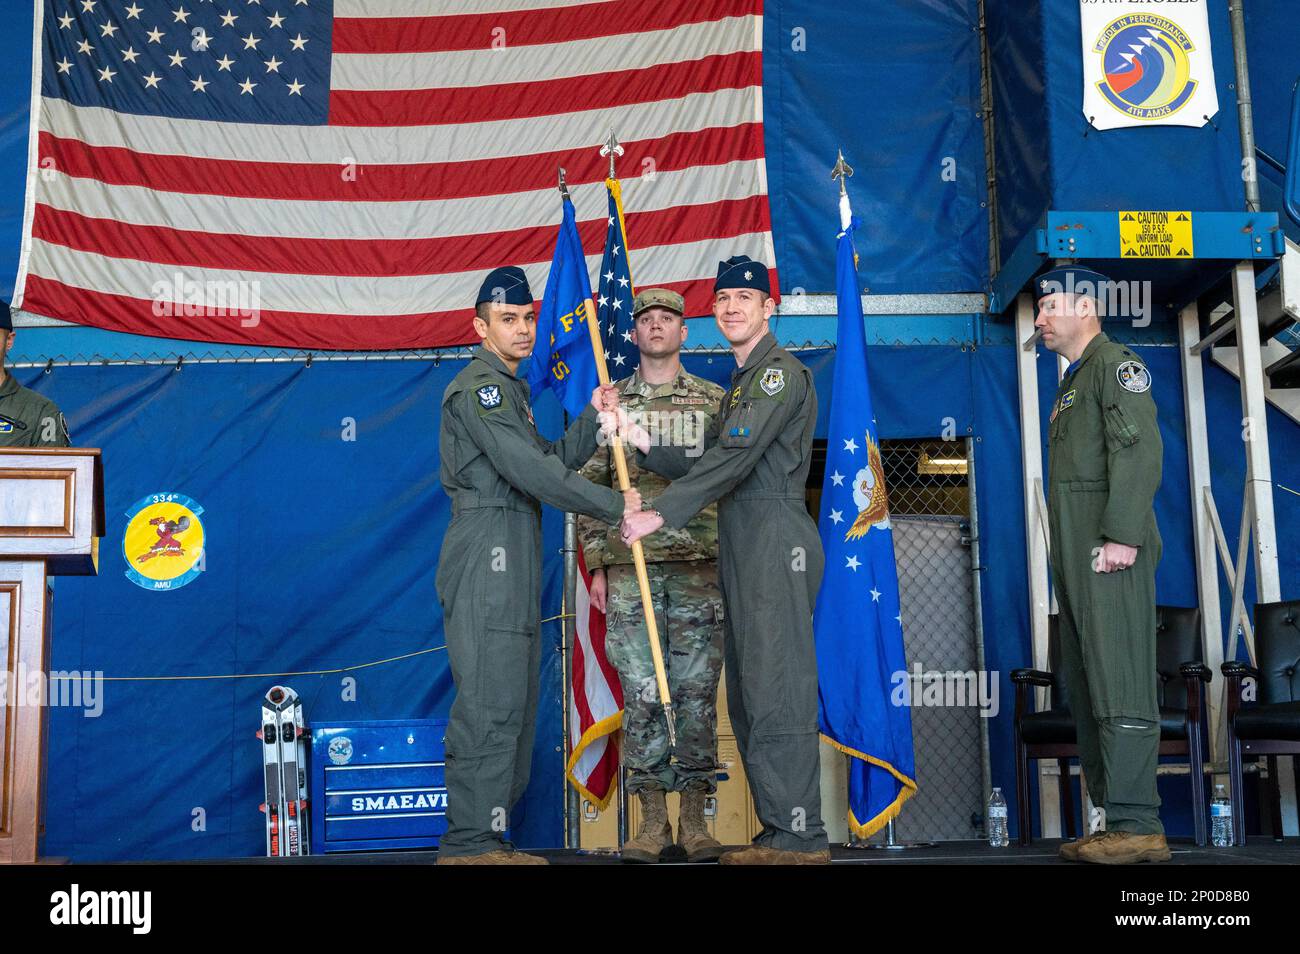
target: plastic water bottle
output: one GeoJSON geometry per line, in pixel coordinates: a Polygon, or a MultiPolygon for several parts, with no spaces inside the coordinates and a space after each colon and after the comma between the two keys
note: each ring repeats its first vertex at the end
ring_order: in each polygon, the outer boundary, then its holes
{"type": "Polygon", "coordinates": [[[1233,846],[1232,817],[1232,806],[1222,784],[1217,784],[1211,806],[1212,836],[1212,845],[1217,848],[1224,848],[1233,846]]]}
{"type": "Polygon", "coordinates": [[[1009,845],[1007,811],[1007,804],[1001,792],[1000,787],[994,787],[988,803],[986,816],[987,820],[987,832],[989,846],[995,848],[1003,848],[1009,845]]]}

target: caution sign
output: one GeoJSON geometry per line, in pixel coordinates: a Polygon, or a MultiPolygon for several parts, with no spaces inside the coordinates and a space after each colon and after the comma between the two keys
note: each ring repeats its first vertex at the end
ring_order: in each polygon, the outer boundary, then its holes
{"type": "Polygon", "coordinates": [[[1194,257],[1192,220],[1193,216],[1191,211],[1120,211],[1119,220],[1122,258],[1169,259],[1189,259],[1194,257]]]}

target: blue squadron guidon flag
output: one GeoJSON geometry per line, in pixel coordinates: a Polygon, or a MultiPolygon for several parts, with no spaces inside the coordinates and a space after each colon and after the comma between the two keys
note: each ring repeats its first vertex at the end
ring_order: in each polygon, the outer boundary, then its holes
{"type": "Polygon", "coordinates": [[[764,161],[761,95],[762,0],[607,0],[599,2],[372,0],[43,0],[37,17],[38,45],[23,252],[14,303],[28,312],[126,332],[243,344],[342,349],[434,347],[477,341],[471,325],[473,295],[487,270],[509,264],[522,266],[534,288],[542,288],[553,246],[555,170],[566,167],[584,248],[596,248],[606,228],[601,145],[615,125],[637,178],[625,182],[641,281],[680,290],[695,313],[707,313],[713,264],[740,246],[772,250],[764,161]]]}

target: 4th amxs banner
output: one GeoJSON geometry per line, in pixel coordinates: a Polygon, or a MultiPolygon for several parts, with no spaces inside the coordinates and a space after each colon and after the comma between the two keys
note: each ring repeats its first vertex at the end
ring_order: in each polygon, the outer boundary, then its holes
{"type": "Polygon", "coordinates": [[[1096,129],[1157,125],[1203,126],[1219,110],[1211,53],[1209,22],[1205,0],[1080,0],[1084,73],[1083,112],[1096,129]]]}

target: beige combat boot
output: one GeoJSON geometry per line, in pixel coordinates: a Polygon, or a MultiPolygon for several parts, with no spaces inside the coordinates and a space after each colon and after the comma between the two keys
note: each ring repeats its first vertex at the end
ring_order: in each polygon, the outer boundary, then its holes
{"type": "Polygon", "coordinates": [[[681,792],[677,839],[677,843],[686,853],[687,861],[691,863],[712,861],[718,859],[723,851],[723,846],[710,834],[705,821],[704,809],[707,795],[702,789],[692,788],[681,792]]]}
{"type": "Polygon", "coordinates": [[[465,856],[440,856],[435,863],[440,866],[453,865],[549,865],[547,859],[539,856],[511,850],[500,849],[483,853],[465,856]]]}
{"type": "Polygon", "coordinates": [[[621,854],[621,861],[637,863],[658,863],[662,850],[673,843],[672,831],[668,818],[665,790],[659,789],[642,789],[637,792],[642,812],[642,821],[636,837],[624,844],[621,854]]]}
{"type": "Polygon", "coordinates": [[[1100,834],[1078,850],[1078,860],[1098,864],[1118,865],[1145,862],[1167,862],[1172,858],[1164,834],[1142,834],[1120,831],[1107,831],[1100,834]]]}
{"type": "Polygon", "coordinates": [[[1100,837],[1105,832],[1091,832],[1081,838],[1063,843],[1058,849],[1058,854],[1062,859],[1073,862],[1079,861],[1079,852],[1081,847],[1100,837]]]}
{"type": "Polygon", "coordinates": [[[828,848],[810,852],[777,849],[758,845],[752,845],[726,851],[719,860],[719,864],[748,866],[765,865],[812,865],[831,864],[831,855],[828,848]]]}

